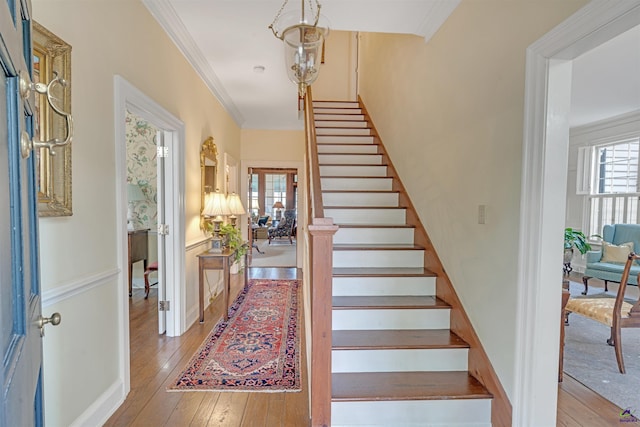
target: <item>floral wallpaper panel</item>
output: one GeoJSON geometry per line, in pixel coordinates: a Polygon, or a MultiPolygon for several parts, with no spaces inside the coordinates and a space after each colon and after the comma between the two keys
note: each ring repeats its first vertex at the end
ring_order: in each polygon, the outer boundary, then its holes
{"type": "Polygon", "coordinates": [[[126,121],[127,159],[127,182],[139,185],[145,197],[145,201],[134,202],[133,211],[133,223],[134,229],[148,228],[153,231],[157,230],[157,190],[156,139],[157,129],[141,118],[127,110],[126,121]]]}

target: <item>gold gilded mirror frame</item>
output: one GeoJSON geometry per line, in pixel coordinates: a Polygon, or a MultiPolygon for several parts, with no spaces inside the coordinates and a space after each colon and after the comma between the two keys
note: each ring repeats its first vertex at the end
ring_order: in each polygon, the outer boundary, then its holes
{"type": "Polygon", "coordinates": [[[208,137],[202,144],[200,155],[201,181],[201,198],[200,221],[200,225],[201,229],[205,230],[205,218],[203,214],[205,202],[205,197],[206,193],[212,192],[216,191],[217,185],[217,177],[218,155],[217,148],[212,137],[208,137]]]}
{"type": "MultiPolygon", "coordinates": [[[[35,150],[37,165],[38,210],[40,217],[65,216],[72,216],[72,199],[71,144],[56,149],[56,154],[52,156],[48,149],[42,148],[35,150]]],[[[54,72],[67,81],[67,88],[56,87],[53,94],[60,101],[59,108],[71,114],[71,46],[33,20],[33,83],[41,82],[46,84],[54,78],[54,72]]],[[[36,112],[34,116],[34,136],[36,140],[46,141],[53,138],[64,140],[67,132],[67,125],[64,117],[54,113],[47,103],[43,95],[36,94],[36,112]]]]}

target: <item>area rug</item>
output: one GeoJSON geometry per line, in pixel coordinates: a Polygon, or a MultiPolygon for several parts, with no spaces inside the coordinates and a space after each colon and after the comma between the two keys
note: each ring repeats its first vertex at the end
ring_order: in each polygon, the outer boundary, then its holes
{"type": "Polygon", "coordinates": [[[299,336],[298,291],[299,283],[295,280],[271,280],[255,279],[250,281],[229,310],[229,320],[219,322],[192,358],[185,369],[167,390],[172,391],[238,391],[267,392],[300,391],[300,347],[299,336]]]}
{"type": "MultiPolygon", "coordinates": [[[[565,326],[564,372],[613,403],[624,409],[631,409],[635,415],[640,411],[640,396],[637,391],[640,380],[640,329],[622,329],[622,345],[625,364],[626,375],[619,372],[615,356],[614,347],[607,345],[606,340],[610,335],[610,328],[598,322],[572,313],[569,317],[569,326],[565,326]]],[[[584,289],[583,284],[571,283],[571,292],[572,296],[584,289]]],[[[596,296],[604,290],[590,287],[589,293],[593,292],[596,296]]]]}
{"type": "Polygon", "coordinates": [[[252,248],[252,257],[250,265],[252,267],[296,267],[296,240],[291,244],[288,239],[273,239],[270,245],[267,240],[262,240],[258,241],[258,246],[262,254],[252,248]]]}

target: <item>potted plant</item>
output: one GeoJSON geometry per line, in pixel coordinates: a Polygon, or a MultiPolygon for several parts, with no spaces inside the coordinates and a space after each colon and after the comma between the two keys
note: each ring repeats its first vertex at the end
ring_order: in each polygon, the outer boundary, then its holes
{"type": "Polygon", "coordinates": [[[248,251],[248,247],[242,239],[241,232],[239,229],[230,224],[222,224],[220,230],[220,234],[223,240],[223,245],[233,251],[235,251],[235,255],[234,260],[236,262],[240,260],[248,251]]]}
{"type": "MultiPolygon", "coordinates": [[[[587,238],[583,232],[569,227],[570,228],[565,228],[564,239],[564,263],[566,264],[570,263],[573,255],[573,250],[574,246],[583,256],[586,252],[591,250],[591,246],[588,241],[587,238]]],[[[596,235],[591,236],[594,237],[601,237],[596,235]]]]}

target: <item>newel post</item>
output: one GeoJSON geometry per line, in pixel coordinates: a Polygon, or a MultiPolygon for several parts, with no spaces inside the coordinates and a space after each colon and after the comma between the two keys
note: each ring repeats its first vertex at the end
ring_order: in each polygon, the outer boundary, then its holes
{"type": "Polygon", "coordinates": [[[331,218],[313,218],[313,224],[307,226],[311,237],[310,247],[311,265],[311,313],[312,325],[311,368],[311,423],[313,427],[327,427],[331,425],[331,358],[332,336],[332,277],[333,237],[338,229],[331,218]]]}

